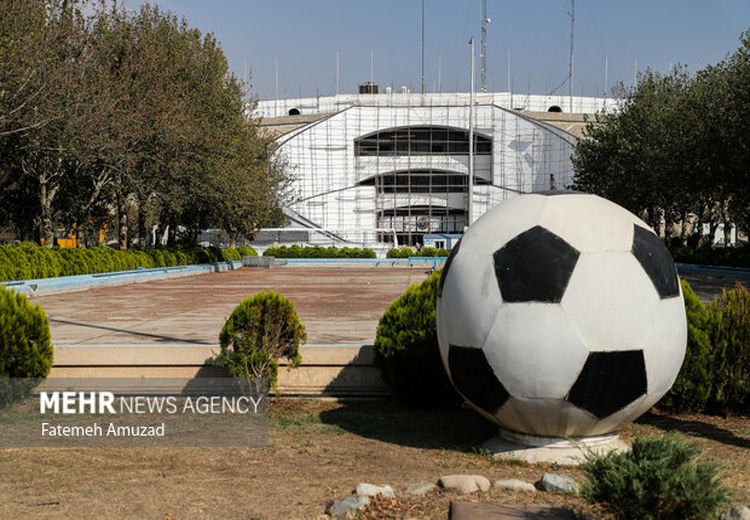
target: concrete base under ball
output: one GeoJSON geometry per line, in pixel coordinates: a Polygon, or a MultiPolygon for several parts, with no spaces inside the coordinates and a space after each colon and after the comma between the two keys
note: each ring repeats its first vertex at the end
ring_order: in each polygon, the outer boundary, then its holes
{"type": "Polygon", "coordinates": [[[613,451],[620,452],[629,450],[629,445],[620,439],[617,433],[598,436],[570,438],[542,437],[518,433],[500,428],[497,436],[490,439],[482,444],[482,448],[489,451],[496,460],[521,460],[531,463],[556,463],[562,465],[579,465],[584,458],[585,453],[591,451],[601,454],[613,451]]]}

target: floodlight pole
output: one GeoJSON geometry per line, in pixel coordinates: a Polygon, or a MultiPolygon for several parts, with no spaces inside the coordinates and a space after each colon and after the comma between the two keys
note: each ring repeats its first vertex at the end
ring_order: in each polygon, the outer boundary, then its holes
{"type": "Polygon", "coordinates": [[[474,165],[474,134],[473,123],[474,101],[475,79],[475,66],[474,37],[472,36],[469,41],[471,51],[470,68],[470,91],[469,114],[469,156],[468,179],[468,200],[467,223],[467,227],[471,225],[473,218],[473,187],[474,165]]]}
{"type": "Polygon", "coordinates": [[[574,0],[571,0],[571,8],[570,15],[571,19],[570,36],[570,48],[569,71],[569,109],[570,113],[573,113],[573,96],[574,74],[574,33],[575,11],[575,7],[574,0]]]}
{"type": "Polygon", "coordinates": [[[422,0],[422,16],[421,23],[422,21],[421,42],[421,93],[423,97],[422,102],[424,102],[425,86],[424,63],[424,51],[425,33],[425,29],[424,25],[425,21],[424,8],[424,0],[422,0]]]}
{"type": "Polygon", "coordinates": [[[481,72],[481,93],[487,93],[486,80],[486,57],[487,43],[486,39],[487,35],[487,26],[490,22],[490,20],[487,16],[487,0],[482,0],[481,5],[482,10],[481,29],[481,45],[480,54],[481,62],[480,66],[481,72]]]}

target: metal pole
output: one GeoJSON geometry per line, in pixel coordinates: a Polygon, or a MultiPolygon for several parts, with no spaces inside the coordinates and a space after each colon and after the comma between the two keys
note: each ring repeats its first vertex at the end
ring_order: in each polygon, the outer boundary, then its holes
{"type": "Polygon", "coordinates": [[[424,0],[422,0],[422,32],[421,37],[422,37],[421,60],[421,93],[424,94],[425,92],[425,85],[424,64],[424,54],[425,28],[424,19],[425,21],[424,14],[424,0]]]}
{"type": "Polygon", "coordinates": [[[368,93],[372,94],[373,92],[374,78],[374,52],[375,51],[371,50],[370,65],[370,92],[368,93]]]}
{"type": "Polygon", "coordinates": [[[442,94],[442,58],[440,55],[438,65],[438,92],[442,94]]]}
{"type": "Polygon", "coordinates": [[[275,95],[274,112],[274,116],[278,118],[278,100],[279,96],[278,89],[278,58],[276,58],[275,61],[275,95]]]}
{"type": "Polygon", "coordinates": [[[482,11],[481,32],[481,52],[480,56],[481,64],[480,62],[481,70],[481,90],[484,94],[487,90],[486,85],[486,52],[487,44],[486,40],[487,32],[487,24],[491,21],[487,16],[487,0],[481,0],[482,11]]]}
{"type": "Polygon", "coordinates": [[[511,70],[511,51],[509,48],[507,52],[508,56],[508,71],[507,78],[508,86],[508,90],[510,97],[510,104],[509,109],[513,110],[513,95],[512,91],[511,70]]]}
{"type": "Polygon", "coordinates": [[[637,58],[636,56],[634,63],[634,87],[637,87],[637,58]]]}
{"type": "Polygon", "coordinates": [[[468,200],[467,223],[467,227],[471,225],[473,218],[473,187],[474,165],[474,136],[473,123],[474,101],[475,77],[474,78],[475,66],[474,37],[472,36],[469,41],[471,52],[470,92],[469,115],[469,156],[468,179],[468,200]]]}
{"type": "Polygon", "coordinates": [[[335,92],[337,96],[339,93],[340,84],[339,65],[339,51],[336,51],[336,90],[335,92]]]}
{"type": "Polygon", "coordinates": [[[604,110],[606,113],[606,101],[608,93],[608,54],[605,54],[605,76],[604,83],[605,81],[604,94],[604,110]]]}
{"type": "Polygon", "coordinates": [[[569,91],[570,102],[569,110],[571,114],[573,111],[573,95],[574,73],[574,22],[575,18],[574,11],[574,0],[571,0],[571,12],[570,47],[569,76],[569,91]]]}

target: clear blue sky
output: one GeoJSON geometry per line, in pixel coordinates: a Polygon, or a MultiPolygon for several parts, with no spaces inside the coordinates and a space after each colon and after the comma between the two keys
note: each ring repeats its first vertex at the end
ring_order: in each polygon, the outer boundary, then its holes
{"type": "MultiPolygon", "coordinates": [[[[421,0],[159,0],[156,4],[186,18],[190,25],[217,35],[233,71],[242,76],[246,68],[252,73],[252,91],[263,99],[273,99],[275,87],[275,58],[279,64],[279,96],[286,97],[315,96],[317,88],[323,96],[335,92],[336,50],[340,53],[341,93],[351,93],[370,77],[370,52],[374,51],[374,80],[383,87],[408,85],[417,93],[421,84],[421,0]]],[[[683,63],[693,72],[724,57],[739,47],[739,35],[750,27],[750,0],[575,0],[575,94],[601,95],[604,89],[605,55],[609,55],[609,87],[617,81],[633,83],[635,59],[639,70],[668,71],[670,64],[683,63]]],[[[567,77],[569,56],[570,0],[488,0],[487,77],[488,90],[507,91],[507,51],[511,50],[513,91],[543,93],[559,85],[567,77]]],[[[438,63],[441,58],[443,92],[469,91],[469,36],[476,36],[477,85],[479,89],[480,0],[425,0],[425,84],[428,92],[438,88],[438,63]]],[[[136,8],[143,0],[126,0],[128,8],[136,8]]],[[[567,84],[558,91],[568,93],[567,84]]]]}

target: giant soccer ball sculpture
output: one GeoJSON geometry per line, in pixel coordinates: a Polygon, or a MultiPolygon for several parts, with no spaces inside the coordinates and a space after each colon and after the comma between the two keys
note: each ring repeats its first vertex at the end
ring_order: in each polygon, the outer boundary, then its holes
{"type": "Polygon", "coordinates": [[[644,413],[668,391],[678,374],[685,353],[687,329],[681,287],[671,256],[660,240],[645,223],[622,207],[596,196],[572,192],[553,192],[515,197],[494,208],[474,223],[448,258],[439,283],[437,306],[438,335],[442,360],[455,387],[474,408],[506,430],[539,437],[588,437],[611,433],[644,413]]]}

